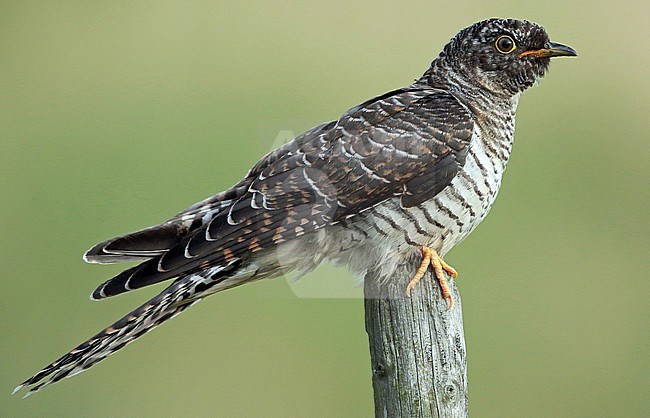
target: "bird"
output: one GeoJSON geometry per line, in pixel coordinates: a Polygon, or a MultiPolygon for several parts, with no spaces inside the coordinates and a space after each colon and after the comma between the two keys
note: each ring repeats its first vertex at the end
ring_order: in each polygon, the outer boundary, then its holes
{"type": "Polygon", "coordinates": [[[85,262],[105,264],[133,261],[140,262],[97,287],[90,296],[96,301],[165,281],[172,282],[162,292],[78,346],[19,385],[14,392],[27,388],[26,397],[60,380],[83,372],[119,349],[208,296],[240,285],[293,272],[303,276],[325,261],[344,265],[360,277],[372,270],[376,280],[389,281],[405,260],[411,260],[413,275],[404,290],[409,297],[426,271],[432,268],[449,308],[453,305],[445,273],[455,277],[458,273],[441,258],[469,235],[487,215],[495,199],[513,146],[515,114],[521,93],[543,78],[553,57],[578,55],[571,47],[551,41],[544,27],[526,20],[490,18],[465,27],[447,43],[422,76],[409,85],[375,97],[345,111],[338,119],[315,126],[261,158],[235,186],[197,203],[160,224],[99,243],[84,253],[85,262]]]}

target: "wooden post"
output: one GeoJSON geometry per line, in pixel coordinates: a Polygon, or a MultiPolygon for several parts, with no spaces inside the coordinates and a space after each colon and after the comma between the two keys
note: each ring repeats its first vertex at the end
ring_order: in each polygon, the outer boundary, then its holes
{"type": "MultiPolygon", "coordinates": [[[[366,276],[364,290],[365,300],[366,329],[369,336],[376,417],[430,417],[443,418],[468,416],[466,352],[462,320],[462,310],[460,295],[454,282],[449,278],[454,304],[450,311],[437,283],[430,270],[413,291],[411,299],[405,296],[407,279],[380,284],[373,280],[372,272],[366,276]]],[[[397,277],[410,277],[410,273],[404,270],[397,277]]]]}

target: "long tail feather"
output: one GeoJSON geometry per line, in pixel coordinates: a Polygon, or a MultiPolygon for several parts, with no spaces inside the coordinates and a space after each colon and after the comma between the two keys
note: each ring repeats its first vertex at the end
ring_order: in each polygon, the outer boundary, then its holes
{"type": "Polygon", "coordinates": [[[162,254],[178,243],[182,234],[187,231],[181,225],[164,223],[121,236],[113,238],[95,245],[85,253],[83,257],[85,261],[91,263],[106,264],[117,263],[127,261],[141,261],[162,254]]]}
{"type": "Polygon", "coordinates": [[[78,346],[25,381],[14,390],[14,394],[25,387],[29,387],[26,397],[61,379],[73,376],[84,371],[162,323],[177,315],[201,299],[194,297],[197,283],[205,279],[197,276],[190,276],[178,280],[161,293],[124,317],[78,346]]]}
{"type": "MultiPolygon", "coordinates": [[[[130,291],[171,279],[178,276],[178,271],[160,271],[157,269],[158,259],[154,258],[124,271],[112,278],[99,285],[91,294],[91,300],[99,300],[118,295],[130,291]]],[[[223,265],[219,265],[212,267],[209,274],[214,275],[224,276],[236,270],[242,263],[239,258],[235,258],[223,265]]]]}

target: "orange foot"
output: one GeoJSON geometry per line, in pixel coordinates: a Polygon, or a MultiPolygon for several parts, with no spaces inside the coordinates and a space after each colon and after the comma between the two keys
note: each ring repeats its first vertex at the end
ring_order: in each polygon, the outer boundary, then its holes
{"type": "Polygon", "coordinates": [[[420,247],[423,257],[422,262],[415,275],[408,284],[406,290],[406,295],[410,297],[412,291],[424,275],[430,264],[433,267],[435,275],[441,288],[443,297],[448,301],[450,310],[453,305],[453,298],[451,295],[449,286],[444,271],[448,272],[455,279],[458,275],[457,271],[454,268],[450,266],[438,255],[436,251],[426,246],[420,247]]]}

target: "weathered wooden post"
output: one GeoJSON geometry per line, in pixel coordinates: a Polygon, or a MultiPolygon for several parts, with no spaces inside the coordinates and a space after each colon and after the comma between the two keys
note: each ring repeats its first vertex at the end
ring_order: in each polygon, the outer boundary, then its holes
{"type": "MultiPolygon", "coordinates": [[[[430,270],[420,282],[409,299],[405,294],[407,279],[383,284],[377,283],[371,271],[366,277],[364,290],[365,300],[366,329],[369,337],[376,417],[431,417],[442,418],[468,417],[468,409],[466,352],[462,320],[462,306],[459,292],[453,281],[449,278],[454,304],[450,311],[430,270]]],[[[397,277],[409,277],[410,273],[404,270],[397,277]]]]}

